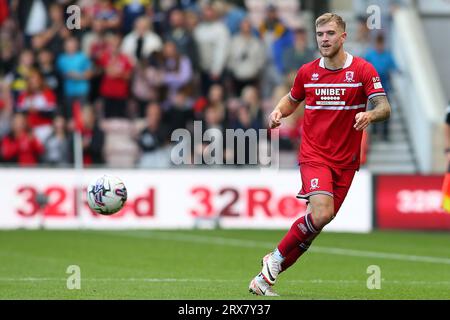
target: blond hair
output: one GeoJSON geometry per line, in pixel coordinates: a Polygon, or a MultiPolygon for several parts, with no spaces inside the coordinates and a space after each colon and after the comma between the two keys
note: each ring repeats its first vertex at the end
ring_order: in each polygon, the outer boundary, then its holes
{"type": "Polygon", "coordinates": [[[315,24],[316,28],[322,25],[332,21],[336,22],[337,26],[343,30],[345,33],[346,25],[346,24],[342,17],[336,14],[332,13],[327,13],[323,14],[316,19],[315,24]]]}

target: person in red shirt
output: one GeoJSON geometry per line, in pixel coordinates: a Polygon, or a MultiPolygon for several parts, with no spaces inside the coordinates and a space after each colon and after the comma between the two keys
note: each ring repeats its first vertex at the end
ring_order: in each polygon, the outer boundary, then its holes
{"type": "Polygon", "coordinates": [[[126,118],[127,114],[127,102],[129,94],[129,82],[133,67],[128,57],[124,54],[120,52],[121,37],[116,34],[110,34],[108,37],[108,43],[109,49],[100,57],[99,64],[104,70],[104,75],[101,81],[100,88],[100,94],[103,99],[104,104],[104,114],[106,118],[126,118]]]}
{"type": "Polygon", "coordinates": [[[37,164],[40,156],[44,153],[44,148],[40,141],[33,135],[27,124],[27,120],[23,114],[17,113],[13,117],[11,133],[2,138],[1,145],[1,154],[4,162],[16,163],[22,166],[31,166],[37,164]]]}
{"type": "Polygon", "coordinates": [[[17,111],[26,114],[27,118],[28,124],[38,139],[42,142],[51,134],[53,119],[57,107],[56,96],[54,92],[47,86],[41,73],[37,69],[32,69],[27,76],[26,89],[19,96],[17,102],[17,111]]]}
{"type": "Polygon", "coordinates": [[[299,69],[290,92],[281,99],[269,117],[269,126],[276,129],[281,123],[281,119],[293,113],[300,103],[305,104],[304,120],[299,155],[302,188],[296,197],[307,200],[306,214],[295,221],[290,229],[281,240],[275,250],[263,257],[262,270],[250,283],[249,291],[257,295],[276,296],[272,288],[279,274],[291,266],[308,248],[323,228],[332,221],[344,201],[356,171],[359,169],[362,132],[372,123],[387,120],[390,116],[391,108],[381,84],[379,76],[373,66],[368,62],[345,51],[343,45],[346,39],[345,23],[339,15],[327,13],[317,18],[315,23],[317,44],[322,57],[304,65],[299,69]],[[375,106],[373,110],[365,111],[368,99],[375,106]]]}

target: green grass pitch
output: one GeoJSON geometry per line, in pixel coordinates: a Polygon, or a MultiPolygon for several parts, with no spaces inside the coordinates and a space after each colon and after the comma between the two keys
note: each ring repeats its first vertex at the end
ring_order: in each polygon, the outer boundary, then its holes
{"type": "MultiPolygon", "coordinates": [[[[0,231],[0,299],[226,299],[270,299],[251,295],[248,291],[248,285],[252,277],[260,271],[260,258],[274,247],[285,231],[241,230],[179,230],[77,231],[19,230],[15,231],[0,231]],[[67,268],[71,265],[78,265],[81,271],[81,288],[72,290],[67,289],[67,268]]],[[[275,288],[281,296],[271,299],[450,299],[450,237],[449,233],[385,232],[378,231],[370,234],[324,233],[317,238],[310,250],[292,267],[280,276],[275,288]],[[368,273],[368,266],[377,265],[381,273],[381,289],[368,289],[367,282],[372,273],[368,273]]]]}

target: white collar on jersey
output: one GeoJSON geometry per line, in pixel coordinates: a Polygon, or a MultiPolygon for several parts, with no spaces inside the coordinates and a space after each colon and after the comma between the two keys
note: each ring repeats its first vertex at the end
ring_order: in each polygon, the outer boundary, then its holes
{"type": "MultiPolygon", "coordinates": [[[[342,69],[344,69],[350,66],[353,60],[353,56],[347,52],[345,52],[346,54],[346,60],[344,65],[342,69]]],[[[319,65],[321,67],[326,69],[323,56],[320,60],[319,65]]]]}

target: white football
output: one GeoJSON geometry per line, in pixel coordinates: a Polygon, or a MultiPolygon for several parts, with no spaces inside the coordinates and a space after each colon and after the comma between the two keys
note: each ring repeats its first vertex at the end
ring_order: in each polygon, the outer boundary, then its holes
{"type": "Polygon", "coordinates": [[[87,190],[87,201],[90,208],[96,212],[105,215],[110,215],[119,211],[124,205],[127,199],[127,190],[123,182],[119,178],[108,175],[104,175],[101,177],[96,179],[89,184],[87,190]]]}

